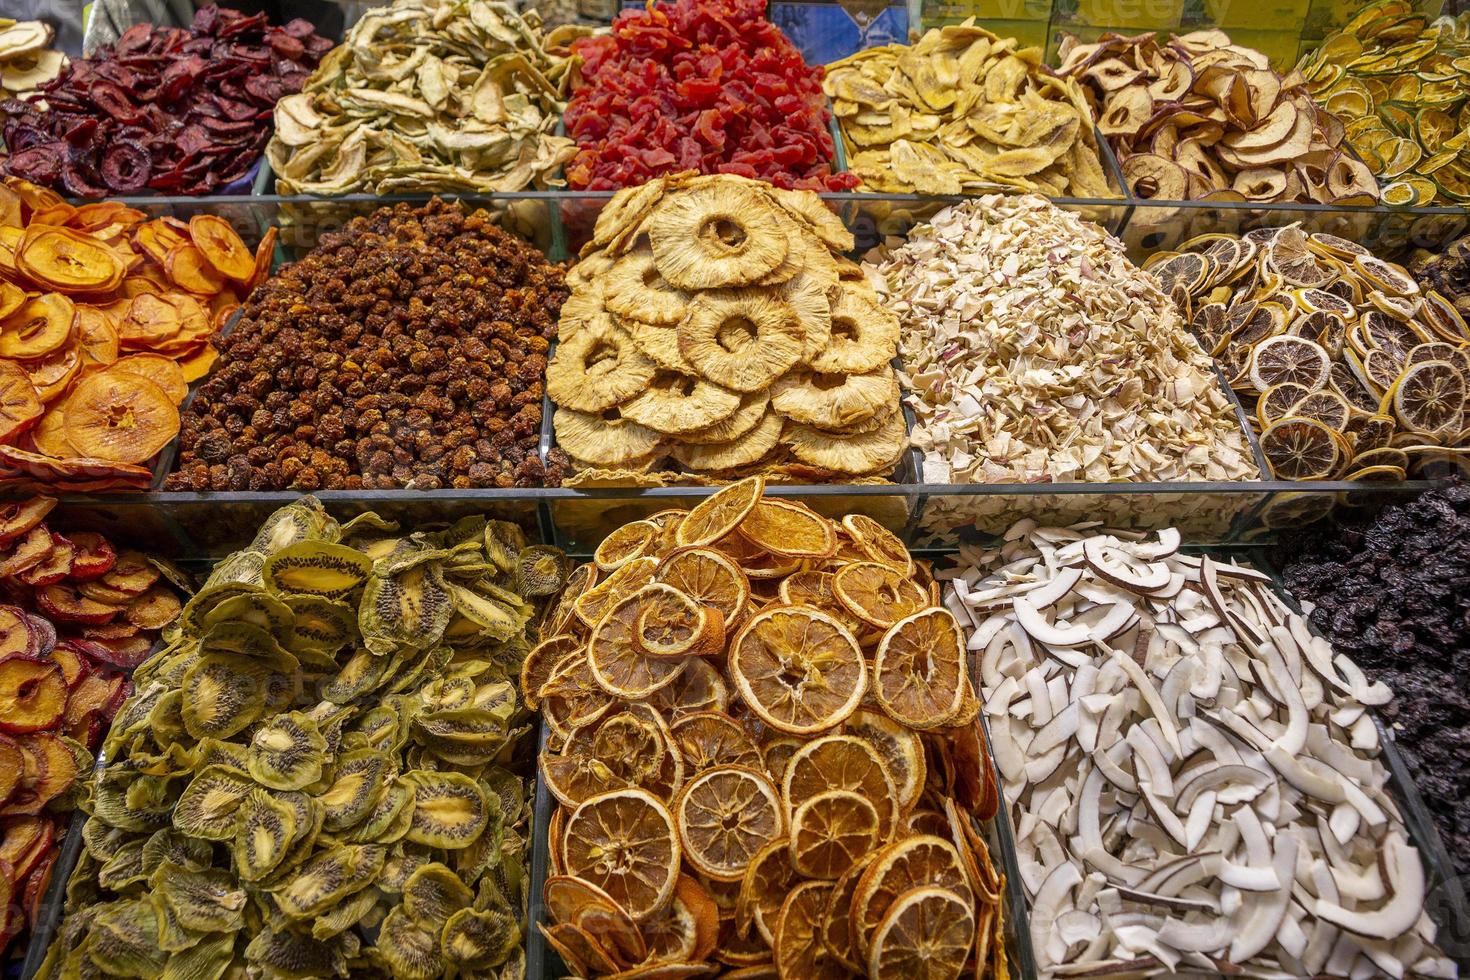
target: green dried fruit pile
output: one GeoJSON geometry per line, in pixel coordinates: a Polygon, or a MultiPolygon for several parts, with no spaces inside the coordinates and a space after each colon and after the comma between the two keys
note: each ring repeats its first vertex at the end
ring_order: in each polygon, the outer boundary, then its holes
{"type": "Polygon", "coordinates": [[[530,721],[515,688],[534,600],[560,588],[564,567],[559,551],[528,545],[516,526],[472,516],[439,531],[407,533],[369,513],[340,525],[310,496],[273,514],[247,549],[222,560],[172,628],[167,647],[135,672],[136,693],[120,712],[104,747],[109,762],[86,803],[85,847],[68,889],[66,918],[40,975],[217,978],[227,972],[267,976],[522,977],[530,805],[525,778],[530,721]]]}

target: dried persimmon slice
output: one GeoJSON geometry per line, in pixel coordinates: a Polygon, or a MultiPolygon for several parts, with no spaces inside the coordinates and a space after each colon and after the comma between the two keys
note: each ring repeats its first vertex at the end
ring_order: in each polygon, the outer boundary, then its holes
{"type": "Polygon", "coordinates": [[[878,811],[874,803],[857,793],[844,790],[832,790],[812,796],[796,807],[792,817],[790,848],[793,865],[799,873],[809,878],[835,881],[881,841],[878,811]]]}
{"type": "Polygon", "coordinates": [[[709,545],[732,533],[750,513],[761,499],[765,485],[763,476],[756,476],[742,480],[723,488],[702,501],[691,510],[676,531],[676,542],[682,546],[709,545]]]}
{"type": "Polygon", "coordinates": [[[968,680],[965,674],[965,640],[953,615],[943,608],[930,608],[905,618],[892,626],[881,639],[873,662],[873,689],[879,705],[890,717],[911,728],[925,730],[943,726],[951,722],[961,711],[968,688],[968,680]]]}
{"type": "Polygon", "coordinates": [[[43,357],[65,346],[72,336],[75,306],[69,298],[59,293],[45,293],[27,300],[0,323],[0,356],[12,358],[31,359],[43,357]]]}
{"type": "Polygon", "coordinates": [[[620,905],[636,922],[646,919],[664,908],[675,889],[682,853],[671,812],[653,795],[641,789],[625,789],[598,795],[578,806],[566,823],[563,847],[567,873],[599,888],[620,905]]]}
{"type": "Polygon", "coordinates": [[[155,383],[166,392],[176,405],[181,405],[188,391],[188,383],[181,368],[175,361],[161,355],[146,353],[140,353],[121,358],[110,367],[108,371],[123,372],[145,378],[155,383]]]}
{"type": "Polygon", "coordinates": [[[717,880],[739,881],[760,849],[786,835],[786,821],[782,803],[775,787],[762,772],[742,766],[718,766],[699,774],[687,782],[673,807],[685,860],[700,873],[717,880]]]}
{"type": "Polygon", "coordinates": [[[730,647],[728,667],[731,678],[750,709],[772,727],[794,734],[811,734],[836,726],[855,710],[868,687],[867,669],[861,649],[850,631],[831,615],[803,607],[776,607],[763,610],[749,620],[730,647]]]}
{"type": "Polygon", "coordinates": [[[837,546],[836,534],[831,523],[802,504],[783,500],[762,499],[739,525],[739,533],[752,543],[772,554],[789,558],[825,558],[835,553],[837,546]]]}
{"type": "Polygon", "coordinates": [[[16,269],[30,279],[46,287],[67,292],[108,292],[116,288],[125,275],[126,268],[118,254],[101,241],[71,229],[36,223],[35,216],[15,247],[16,269]]]}
{"type": "Polygon", "coordinates": [[[141,464],[163,448],[178,434],[180,422],[177,406],[166,392],[154,382],[134,375],[104,372],[83,378],[66,401],[65,429],[68,442],[84,456],[128,464],[141,464]]]}
{"type": "Polygon", "coordinates": [[[242,283],[247,283],[253,278],[256,259],[227,220],[216,215],[200,214],[192,217],[189,222],[189,237],[210,267],[221,276],[242,283]]]}
{"type": "Polygon", "coordinates": [[[825,909],[834,885],[826,881],[808,881],[799,885],[787,895],[782,905],[774,931],[773,946],[779,976],[809,980],[842,980],[850,974],[825,948],[820,935],[825,909]]]}
{"type": "Polygon", "coordinates": [[[910,980],[915,977],[952,980],[961,976],[974,945],[977,925],[973,905],[962,896],[944,888],[926,885],[911,889],[898,896],[878,924],[872,939],[867,964],[867,976],[873,980],[910,980]]]}
{"type": "Polygon", "coordinates": [[[39,419],[45,409],[27,373],[14,361],[0,360],[0,442],[9,442],[39,419]]]}
{"type": "Polygon", "coordinates": [[[211,295],[224,288],[225,282],[208,263],[203,254],[196,246],[186,242],[172,247],[161,263],[170,281],[181,289],[201,295],[211,295]]]}
{"type": "Polygon", "coordinates": [[[176,337],[183,328],[183,317],[181,311],[163,295],[143,292],[132,299],[125,314],[116,325],[121,346],[134,349],[158,347],[176,337]]]}

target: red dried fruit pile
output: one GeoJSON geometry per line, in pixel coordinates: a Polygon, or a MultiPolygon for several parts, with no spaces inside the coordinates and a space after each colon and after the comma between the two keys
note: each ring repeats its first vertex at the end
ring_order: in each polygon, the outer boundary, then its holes
{"type": "Polygon", "coordinates": [[[638,185],[653,177],[692,169],[707,173],[730,173],[767,180],[779,187],[815,190],[848,190],[857,184],[855,176],[831,172],[834,150],[819,66],[808,66],[783,32],[764,18],[764,0],[680,0],[622,12],[608,35],[578,39],[572,50],[584,59],[582,86],[576,90],[563,117],[567,131],[579,144],[579,153],[566,168],[568,183],[576,189],[606,190],[638,185]]]}
{"type": "Polygon", "coordinates": [[[117,552],[102,535],[87,530],[60,534],[44,523],[56,500],[37,497],[0,505],[0,586],[11,604],[0,604],[0,953],[25,929],[34,928],[73,805],[72,787],[91,770],[91,753],[133,687],[125,672],[146,658],[161,628],[180,613],[179,600],[144,556],[135,552],[117,552]]]}
{"type": "Polygon", "coordinates": [[[169,194],[210,194],[244,175],[258,159],[270,133],[274,104],[283,96],[297,92],[333,41],[317,35],[309,22],[298,18],[282,27],[268,25],[264,14],[248,15],[212,4],[197,11],[190,29],[136,25],[86,59],[77,60],[29,100],[0,102],[0,115],[7,115],[2,135],[11,155],[0,163],[0,171],[83,198],[137,193],[147,188],[169,194]]]}

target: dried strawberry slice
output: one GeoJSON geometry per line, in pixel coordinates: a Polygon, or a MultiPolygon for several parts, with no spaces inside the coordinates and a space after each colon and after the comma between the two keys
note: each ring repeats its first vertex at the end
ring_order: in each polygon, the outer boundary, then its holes
{"type": "Polygon", "coordinates": [[[110,543],[99,533],[88,531],[71,533],[70,538],[75,551],[70,579],[77,582],[94,580],[108,573],[116,564],[116,555],[110,543]]]}
{"type": "Polygon", "coordinates": [[[0,662],[0,730],[13,733],[27,733],[41,731],[54,725],[64,712],[67,694],[67,687],[60,667],[54,663],[37,661],[27,658],[16,657],[0,662]]]}
{"type": "Polygon", "coordinates": [[[113,192],[120,194],[134,193],[145,188],[152,173],[152,162],[145,148],[137,141],[122,141],[109,146],[103,157],[100,169],[102,179],[113,192]]]}
{"type": "Polygon", "coordinates": [[[57,621],[101,625],[109,622],[121,612],[121,607],[106,604],[86,598],[68,583],[58,583],[44,587],[36,592],[36,603],[43,613],[57,621]]]}

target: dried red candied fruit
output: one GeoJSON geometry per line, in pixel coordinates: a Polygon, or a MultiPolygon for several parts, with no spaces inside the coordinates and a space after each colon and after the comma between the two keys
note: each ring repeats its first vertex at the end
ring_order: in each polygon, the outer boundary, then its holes
{"type": "Polygon", "coordinates": [[[13,154],[0,162],[0,175],[11,175],[85,199],[145,191],[196,195],[213,193],[245,175],[259,158],[270,131],[275,101],[298,90],[333,43],[299,18],[282,27],[269,25],[263,14],[251,15],[211,5],[198,9],[190,28],[162,28],[141,24],[128,29],[114,44],[102,46],[89,58],[73,60],[56,78],[25,99],[0,104],[1,136],[13,154]]]}
{"type": "Polygon", "coordinates": [[[575,91],[564,116],[567,132],[579,143],[579,154],[565,167],[569,185],[577,189],[606,190],[636,185],[658,175],[693,169],[764,179],[780,187],[816,190],[846,190],[858,182],[852,174],[832,174],[833,144],[819,66],[808,66],[783,32],[764,18],[764,0],[678,0],[625,11],[615,21],[610,34],[579,39],[572,50],[583,58],[581,85],[575,91]]]}

